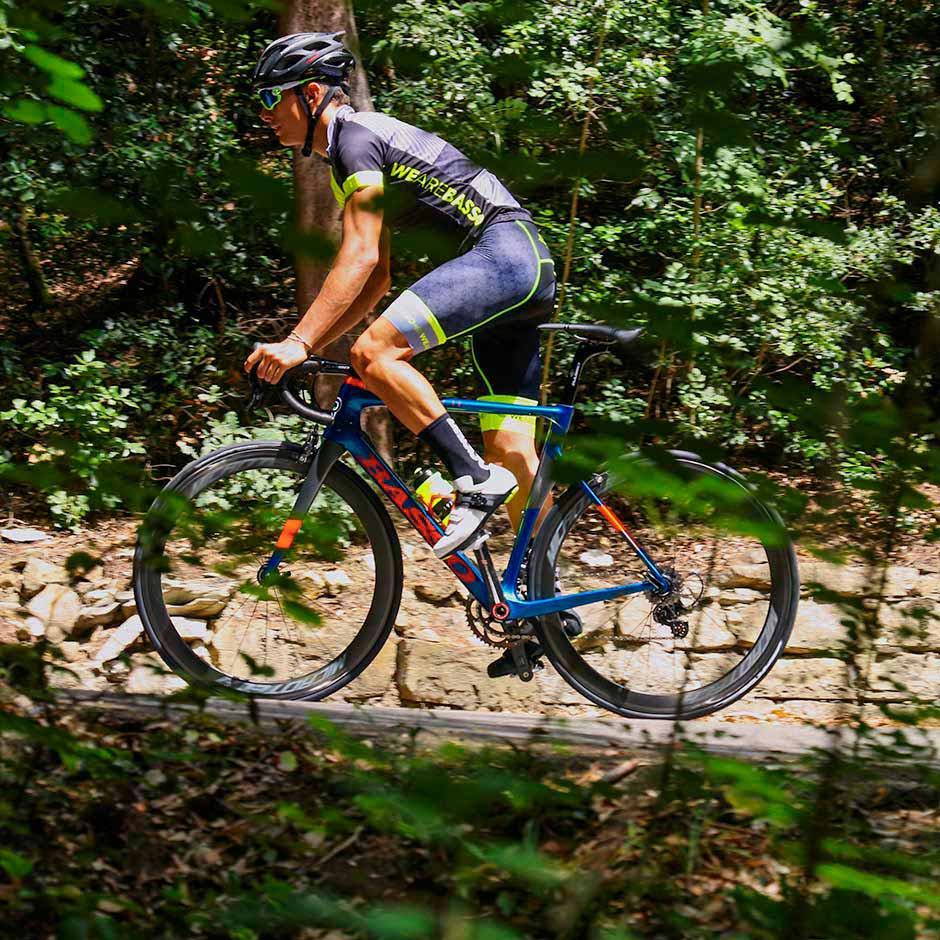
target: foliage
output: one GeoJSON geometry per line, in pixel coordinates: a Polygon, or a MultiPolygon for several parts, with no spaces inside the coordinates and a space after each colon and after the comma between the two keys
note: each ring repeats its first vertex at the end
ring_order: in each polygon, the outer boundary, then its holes
{"type": "Polygon", "coordinates": [[[355,739],[315,715],[307,728],[225,723],[196,709],[146,719],[104,711],[64,714],[49,693],[41,650],[1,647],[0,688],[7,704],[0,717],[6,743],[0,758],[0,880],[9,931],[25,936],[269,938],[291,936],[446,938],[601,937],[711,937],[727,933],[766,938],[898,938],[928,935],[937,928],[936,769],[916,742],[899,735],[888,754],[866,732],[829,752],[786,763],[744,760],[707,753],[680,737],[663,754],[642,756],[638,768],[553,747],[483,748],[355,739]]]}

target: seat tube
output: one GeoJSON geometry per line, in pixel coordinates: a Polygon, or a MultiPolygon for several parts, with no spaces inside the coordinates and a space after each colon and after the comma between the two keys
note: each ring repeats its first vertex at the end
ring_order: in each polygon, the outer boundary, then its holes
{"type": "Polygon", "coordinates": [[[537,471],[530,492],[506,571],[503,577],[503,588],[514,597],[519,573],[525,553],[533,534],[537,520],[552,488],[552,469],[554,462],[561,453],[560,441],[565,434],[556,429],[555,423],[551,421],[549,434],[544,446],[537,471]]]}

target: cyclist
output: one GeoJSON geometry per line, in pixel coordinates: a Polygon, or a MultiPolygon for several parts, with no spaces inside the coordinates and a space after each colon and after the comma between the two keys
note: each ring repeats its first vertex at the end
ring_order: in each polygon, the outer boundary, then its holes
{"type": "Polygon", "coordinates": [[[276,39],[264,49],[251,77],[263,105],[260,114],[283,146],[300,147],[305,157],[314,152],[330,164],[332,190],[344,216],[341,246],[323,288],[286,339],[259,347],[244,363],[247,372],[257,364],[259,377],[271,383],[357,324],[389,290],[390,230],[418,233],[437,266],[397,297],[356,341],[349,357],[366,388],[381,397],[398,420],[433,448],[452,474],[457,497],[444,534],[433,549],[439,558],[474,547],[488,518],[504,501],[516,529],[537,468],[534,418],[500,415],[481,415],[485,460],[470,445],[424,376],[411,364],[414,356],[458,337],[469,336],[471,357],[486,389],[483,401],[536,404],[540,380],[539,324],[550,320],[556,291],[553,261],[530,215],[499,180],[439,136],[380,112],[357,112],[347,103],[348,77],[356,62],[340,40],[341,33],[296,33],[276,39]]]}

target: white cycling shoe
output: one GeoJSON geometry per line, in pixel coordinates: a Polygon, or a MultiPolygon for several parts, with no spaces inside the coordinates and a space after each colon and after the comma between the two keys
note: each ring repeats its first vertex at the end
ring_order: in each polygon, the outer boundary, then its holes
{"type": "Polygon", "coordinates": [[[444,558],[457,552],[472,549],[482,534],[481,530],[494,511],[508,499],[517,488],[517,480],[512,472],[498,464],[487,464],[490,476],[484,481],[474,485],[470,476],[459,477],[454,482],[456,497],[454,506],[450,514],[444,536],[434,546],[434,553],[439,558],[444,558]]]}

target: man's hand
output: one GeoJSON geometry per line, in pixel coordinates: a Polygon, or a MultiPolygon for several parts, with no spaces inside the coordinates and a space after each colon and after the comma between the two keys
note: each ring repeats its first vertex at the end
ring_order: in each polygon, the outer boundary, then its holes
{"type": "Polygon", "coordinates": [[[260,379],[271,384],[277,384],[285,372],[304,362],[308,357],[305,348],[302,343],[297,340],[289,338],[280,342],[262,345],[250,354],[244,364],[245,371],[249,373],[257,362],[258,367],[257,374],[260,379]]]}

